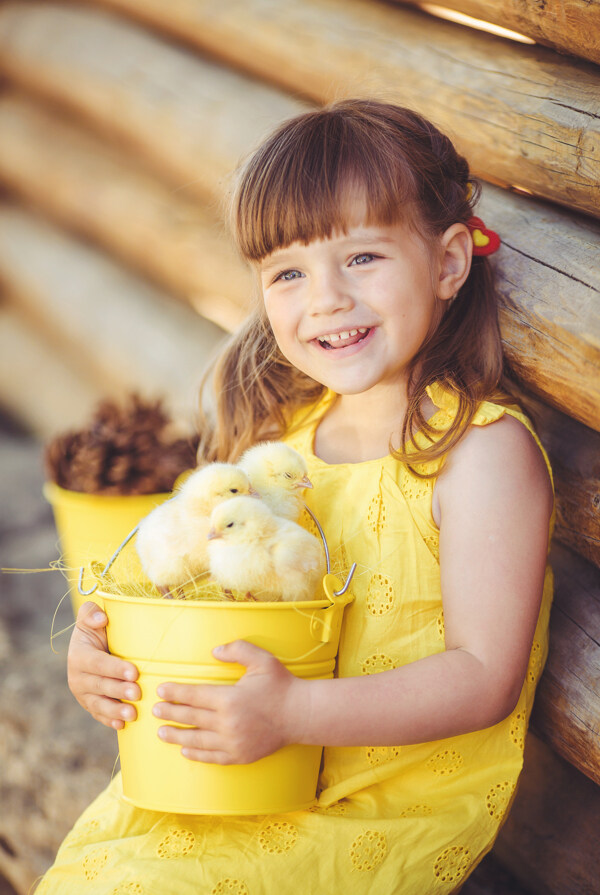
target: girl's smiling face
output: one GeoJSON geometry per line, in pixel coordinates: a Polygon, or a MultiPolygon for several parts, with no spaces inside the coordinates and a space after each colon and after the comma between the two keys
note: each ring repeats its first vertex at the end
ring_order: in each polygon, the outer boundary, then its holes
{"type": "Polygon", "coordinates": [[[281,352],[292,364],[306,374],[341,395],[359,394],[381,386],[405,384],[410,363],[429,334],[435,330],[443,311],[442,301],[454,295],[457,262],[448,264],[446,245],[454,228],[465,229],[462,225],[455,225],[443,234],[434,250],[406,223],[390,225],[355,225],[326,239],[305,243],[297,242],[275,251],[258,264],[266,312],[281,352]]]}

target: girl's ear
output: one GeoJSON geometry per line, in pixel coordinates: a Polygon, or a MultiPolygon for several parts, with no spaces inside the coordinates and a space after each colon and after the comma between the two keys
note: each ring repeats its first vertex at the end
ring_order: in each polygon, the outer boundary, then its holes
{"type": "Polygon", "coordinates": [[[464,283],[470,271],[473,247],[471,232],[466,225],[457,222],[447,229],[442,235],[440,242],[440,263],[436,294],[439,299],[448,300],[455,296],[464,283]]]}

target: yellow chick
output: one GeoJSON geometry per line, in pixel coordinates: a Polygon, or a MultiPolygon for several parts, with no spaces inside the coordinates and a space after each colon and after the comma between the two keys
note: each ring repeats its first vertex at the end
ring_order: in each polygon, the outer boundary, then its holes
{"type": "Polygon", "coordinates": [[[179,588],[196,576],[208,570],[208,544],[207,537],[210,526],[210,514],[219,503],[236,495],[249,495],[254,494],[246,474],[236,466],[226,463],[213,463],[194,471],[182,484],[172,498],[154,509],[140,524],[136,538],[136,547],[144,572],[164,596],[172,596],[171,590],[179,588]]]}
{"type": "Polygon", "coordinates": [[[303,490],[313,487],[308,477],[306,462],[298,452],[283,442],[261,442],[246,451],[238,462],[239,467],[245,472],[260,497],[276,515],[297,521],[303,509],[303,490]]]}
{"type": "Polygon", "coordinates": [[[217,506],[211,516],[211,524],[208,536],[210,572],[212,577],[226,592],[239,591],[258,601],[295,601],[315,599],[317,589],[326,571],[323,547],[320,540],[294,522],[274,514],[264,502],[247,497],[235,497],[217,506]]]}

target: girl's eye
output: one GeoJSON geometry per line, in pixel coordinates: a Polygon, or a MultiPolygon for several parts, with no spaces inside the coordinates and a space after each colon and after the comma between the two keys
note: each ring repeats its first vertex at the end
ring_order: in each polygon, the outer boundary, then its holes
{"type": "Polygon", "coordinates": [[[301,272],[297,270],[287,270],[282,272],[275,277],[275,281],[290,281],[294,279],[298,278],[302,276],[301,272]]]}
{"type": "Polygon", "coordinates": [[[358,265],[366,264],[375,259],[376,255],[369,253],[362,253],[357,255],[352,259],[351,264],[358,265]]]}

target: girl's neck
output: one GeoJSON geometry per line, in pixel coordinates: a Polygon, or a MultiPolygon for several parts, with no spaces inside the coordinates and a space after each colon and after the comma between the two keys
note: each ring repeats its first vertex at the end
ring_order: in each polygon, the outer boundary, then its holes
{"type": "MultiPolygon", "coordinates": [[[[391,448],[399,448],[401,444],[401,435],[408,404],[405,388],[397,387],[377,394],[370,391],[362,394],[338,396],[323,417],[316,429],[314,451],[319,458],[330,464],[363,462],[388,456],[391,448]]],[[[425,418],[429,419],[438,409],[428,397],[422,407],[425,418]]]]}

